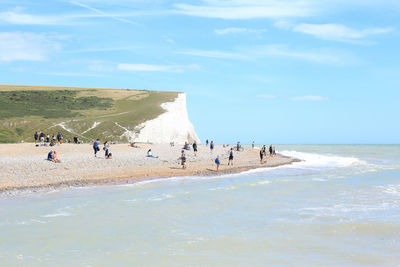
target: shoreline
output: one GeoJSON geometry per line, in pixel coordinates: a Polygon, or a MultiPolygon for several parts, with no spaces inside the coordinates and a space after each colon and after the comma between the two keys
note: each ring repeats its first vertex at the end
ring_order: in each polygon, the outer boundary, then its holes
{"type": "Polygon", "coordinates": [[[0,177],[0,196],[18,195],[26,193],[45,192],[66,188],[131,184],[156,179],[166,179],[174,177],[197,176],[208,177],[239,173],[258,168],[269,168],[291,164],[300,160],[281,155],[267,156],[265,164],[260,164],[258,156],[259,149],[246,149],[242,152],[235,152],[234,166],[227,166],[227,156],[231,147],[224,147],[218,144],[212,153],[203,145],[199,145],[198,155],[194,156],[193,151],[185,151],[187,158],[187,169],[182,169],[177,160],[181,150],[180,146],[140,144],[140,148],[132,148],[125,144],[112,145],[110,149],[113,153],[114,158],[108,160],[100,157],[94,158],[91,146],[86,144],[77,145],[73,144],[64,144],[53,147],[35,147],[34,143],[24,143],[22,144],[0,144],[0,165],[5,167],[3,173],[0,177]],[[52,163],[44,159],[50,149],[57,150],[62,163],[52,163]],[[158,159],[146,158],[146,152],[150,147],[159,157],[158,159]],[[222,160],[219,172],[217,172],[213,160],[218,154],[222,160]]]}

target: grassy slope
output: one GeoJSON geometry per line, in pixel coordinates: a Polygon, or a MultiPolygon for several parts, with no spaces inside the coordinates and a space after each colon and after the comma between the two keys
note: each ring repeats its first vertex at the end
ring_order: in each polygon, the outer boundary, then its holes
{"type": "Polygon", "coordinates": [[[173,101],[177,96],[177,92],[162,92],[139,90],[93,88],[80,88],[56,87],[0,85],[0,142],[8,142],[33,141],[33,132],[38,131],[43,131],[50,134],[62,132],[65,137],[72,137],[76,135],[86,141],[95,138],[123,141],[127,141],[125,137],[121,137],[125,130],[115,124],[132,130],[141,123],[155,118],[165,111],[159,106],[163,103],[173,101]],[[88,131],[95,123],[101,123],[96,127],[88,131]],[[60,122],[69,130],[61,128],[60,122]]]}

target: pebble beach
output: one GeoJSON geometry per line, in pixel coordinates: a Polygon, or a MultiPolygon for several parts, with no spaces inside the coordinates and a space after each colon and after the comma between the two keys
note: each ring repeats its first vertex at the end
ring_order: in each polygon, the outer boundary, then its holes
{"type": "Polygon", "coordinates": [[[258,168],[272,167],[291,163],[299,160],[277,154],[273,156],[267,155],[265,164],[260,164],[259,149],[246,148],[243,152],[234,152],[234,166],[227,166],[230,146],[216,145],[212,153],[206,145],[199,145],[196,157],[192,150],[185,151],[187,159],[187,168],[183,170],[179,160],[181,149],[180,145],[171,146],[167,144],[139,144],[137,149],[126,144],[119,144],[111,145],[110,150],[113,155],[113,159],[105,159],[102,149],[94,158],[92,146],[88,144],[63,144],[52,147],[37,147],[32,143],[22,143],[20,144],[0,144],[0,165],[2,170],[0,176],[0,192],[7,192],[25,190],[31,191],[61,187],[132,183],[145,180],[181,176],[198,176],[215,175],[240,172],[258,168]],[[56,150],[62,163],[54,163],[46,160],[47,154],[51,150],[56,150]],[[217,173],[214,160],[218,155],[221,160],[221,165],[217,173]],[[151,148],[154,156],[158,156],[158,158],[145,157],[149,148],[151,148]]]}

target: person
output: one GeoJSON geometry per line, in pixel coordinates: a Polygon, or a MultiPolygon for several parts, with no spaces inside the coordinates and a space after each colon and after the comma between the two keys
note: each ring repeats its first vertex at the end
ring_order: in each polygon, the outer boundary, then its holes
{"type": "Polygon", "coordinates": [[[206,146],[208,146],[209,142],[208,138],[207,140],[206,138],[206,146]]]}
{"type": "Polygon", "coordinates": [[[51,161],[55,163],[59,163],[61,162],[57,155],[56,151],[51,151],[48,153],[47,160],[51,161]]]}
{"type": "Polygon", "coordinates": [[[46,143],[50,143],[50,136],[48,133],[46,136],[46,143]]]}
{"type": "Polygon", "coordinates": [[[53,159],[53,151],[51,151],[48,153],[47,160],[52,161],[53,159]]]}
{"type": "Polygon", "coordinates": [[[255,143],[253,139],[252,145],[252,149],[254,149],[255,145],[255,143]]]}
{"type": "Polygon", "coordinates": [[[105,158],[107,159],[109,155],[109,145],[107,140],[106,142],[105,140],[103,149],[105,152],[105,158]]]}
{"type": "Polygon", "coordinates": [[[135,142],[131,142],[130,145],[131,147],[138,148],[138,147],[135,142]]]}
{"type": "Polygon", "coordinates": [[[44,140],[44,136],[40,136],[40,146],[45,146],[44,140]]]}
{"type": "Polygon", "coordinates": [[[61,139],[61,133],[59,132],[58,131],[57,138],[58,143],[60,143],[61,139]]]}
{"type": "Polygon", "coordinates": [[[233,157],[234,159],[233,152],[233,148],[231,148],[229,154],[228,166],[231,165],[233,166],[233,157]]]}
{"type": "Polygon", "coordinates": [[[152,152],[151,147],[147,152],[147,157],[156,158],[158,158],[158,156],[156,156],[152,155],[152,152]]]}
{"type": "Polygon", "coordinates": [[[263,164],[263,162],[264,152],[262,148],[259,153],[260,159],[260,163],[263,164]]]}
{"type": "Polygon", "coordinates": [[[75,144],[78,144],[78,137],[76,136],[75,135],[73,139],[75,144]]]}
{"type": "Polygon", "coordinates": [[[263,151],[264,156],[266,156],[266,145],[263,145],[262,149],[263,151]]]}
{"type": "Polygon", "coordinates": [[[58,157],[58,155],[56,151],[53,151],[53,162],[58,163],[62,162],[61,161],[58,157]]]}
{"type": "Polygon", "coordinates": [[[179,159],[180,159],[182,167],[182,169],[186,169],[186,156],[184,150],[182,150],[181,153],[181,155],[179,159]]]}
{"type": "Polygon", "coordinates": [[[217,156],[216,160],[215,158],[216,169],[217,173],[219,171],[220,161],[219,156],[217,156]]]}
{"type": "Polygon", "coordinates": [[[275,146],[273,146],[272,149],[272,155],[276,155],[275,148],[275,146]]]}
{"type": "Polygon", "coordinates": [[[239,140],[237,143],[237,151],[240,151],[240,146],[241,148],[240,142],[239,140]]]}
{"type": "Polygon", "coordinates": [[[272,144],[271,146],[270,144],[269,149],[270,156],[272,156],[272,144]]]}
{"type": "Polygon", "coordinates": [[[97,157],[97,155],[96,155],[99,150],[100,152],[99,143],[99,139],[96,139],[93,144],[94,156],[97,157]]]}
{"type": "Polygon", "coordinates": [[[188,150],[190,150],[190,146],[188,142],[185,142],[183,149],[188,150]]]}
{"type": "Polygon", "coordinates": [[[212,154],[214,147],[214,141],[211,141],[210,146],[210,150],[212,154]]]}
{"type": "Polygon", "coordinates": [[[195,140],[192,145],[193,147],[195,157],[196,155],[197,157],[197,144],[195,140]]]}
{"type": "Polygon", "coordinates": [[[37,143],[39,136],[38,132],[36,131],[34,135],[35,145],[37,143]]]}

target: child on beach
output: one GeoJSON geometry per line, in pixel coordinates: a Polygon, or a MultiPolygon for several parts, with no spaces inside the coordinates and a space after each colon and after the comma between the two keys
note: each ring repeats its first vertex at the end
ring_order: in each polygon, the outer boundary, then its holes
{"type": "Polygon", "coordinates": [[[212,154],[214,147],[214,141],[211,141],[210,146],[210,150],[212,154]]]}
{"type": "Polygon", "coordinates": [[[215,158],[216,169],[217,173],[219,171],[220,161],[219,156],[217,156],[216,160],[215,158]]]}
{"type": "Polygon", "coordinates": [[[185,169],[186,167],[186,156],[184,150],[182,150],[181,153],[181,155],[179,159],[180,159],[182,167],[182,169],[185,169]]]}
{"type": "Polygon", "coordinates": [[[233,157],[234,159],[233,152],[233,148],[231,148],[229,154],[228,166],[231,165],[233,166],[233,157]]]}

